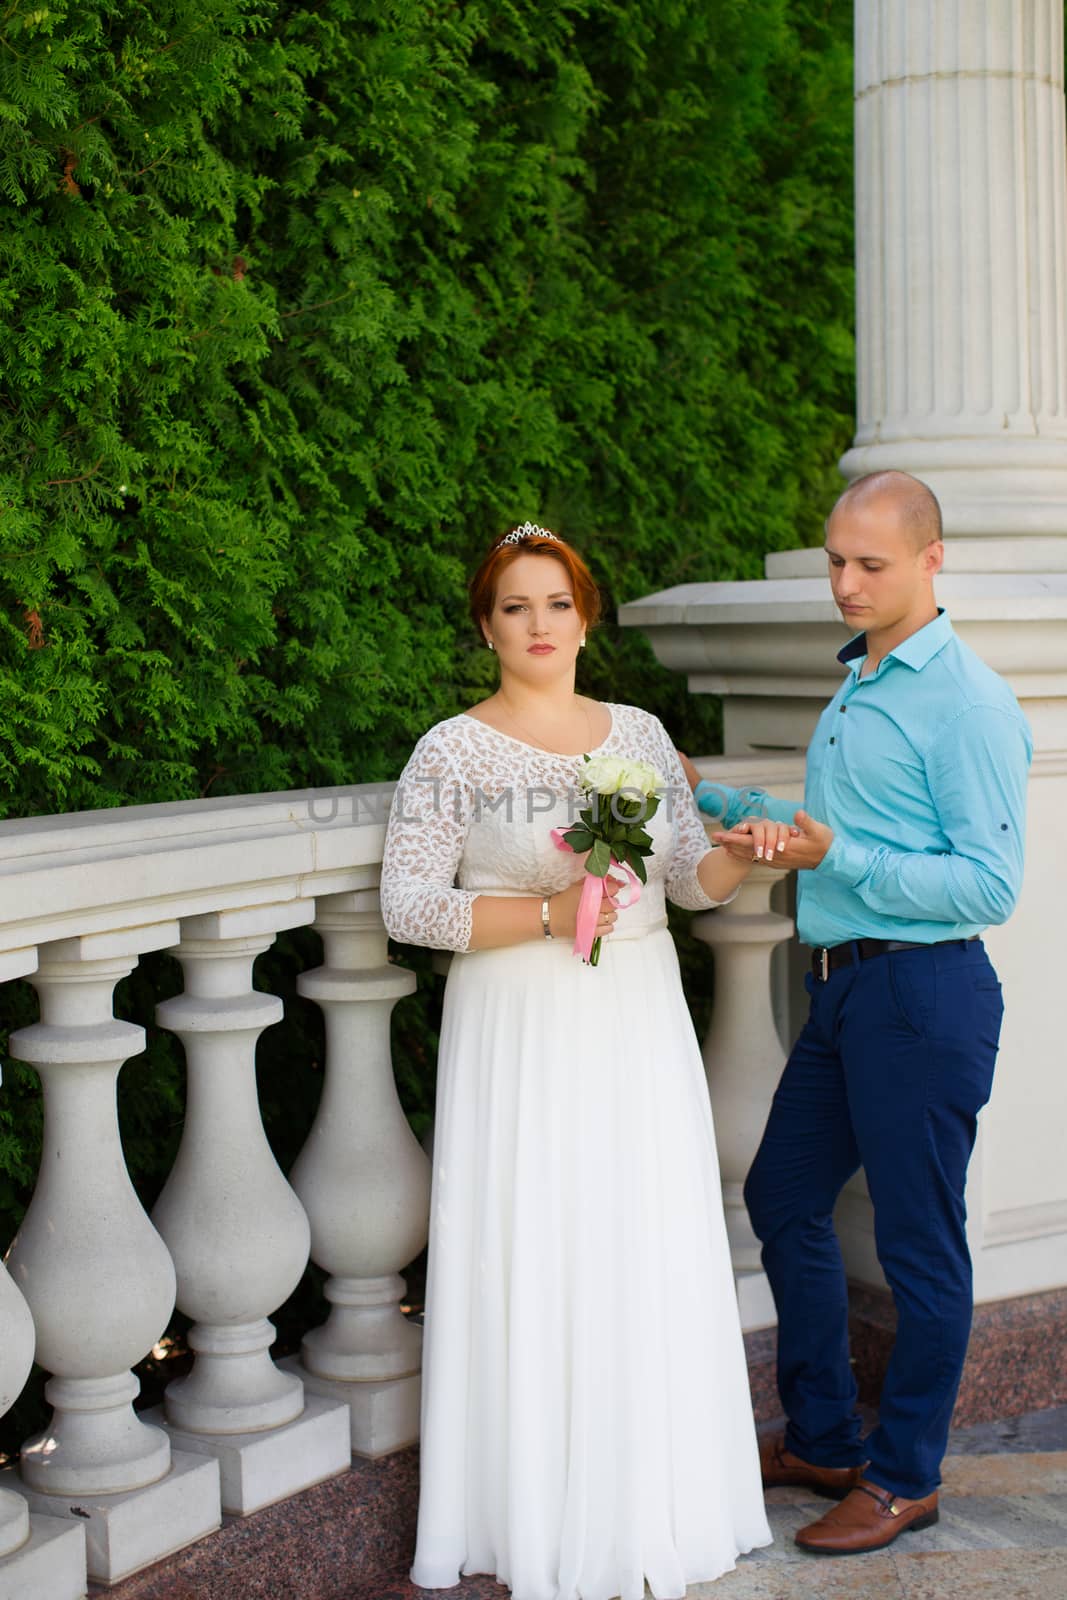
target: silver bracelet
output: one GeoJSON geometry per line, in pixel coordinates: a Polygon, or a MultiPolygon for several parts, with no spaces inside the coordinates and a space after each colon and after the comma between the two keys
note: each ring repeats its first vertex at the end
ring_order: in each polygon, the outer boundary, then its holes
{"type": "Polygon", "coordinates": [[[542,900],[541,905],[541,919],[543,931],[545,939],[551,941],[553,938],[550,928],[549,913],[549,897],[545,896],[542,900]]]}

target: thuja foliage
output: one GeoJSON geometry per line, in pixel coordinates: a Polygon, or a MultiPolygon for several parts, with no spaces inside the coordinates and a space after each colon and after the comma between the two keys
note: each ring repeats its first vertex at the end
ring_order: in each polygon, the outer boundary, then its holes
{"type": "MultiPolygon", "coordinates": [[[[390,0],[10,0],[0,19],[0,816],[393,777],[418,732],[486,691],[493,665],[465,622],[463,578],[493,533],[527,517],[560,529],[590,557],[609,607],[679,581],[759,575],[762,552],[810,540],[835,490],[834,461],[849,439],[851,401],[851,8],[844,0],[390,0]]],[[[714,707],[656,665],[646,644],[606,624],[585,654],[583,688],[657,709],[689,749],[713,748],[714,707]]],[[[167,1148],[151,1107],[176,1120],[175,1071],[158,1040],[152,1075],[126,1070],[125,1129],[139,1141],[134,1167],[148,1188],[167,1148]]],[[[14,1216],[34,1161],[27,1151],[31,1098],[14,1067],[0,1096],[0,1206],[14,1216]]]]}
{"type": "MultiPolygon", "coordinates": [[[[527,515],[557,525],[589,554],[612,604],[675,581],[756,573],[763,550],[804,541],[824,510],[850,407],[850,7],[841,0],[652,0],[447,4],[329,0],[307,8],[277,0],[13,0],[0,24],[0,811],[15,814],[390,776],[416,733],[478,692],[488,674],[463,621],[462,576],[494,531],[527,515]]],[[[588,664],[590,689],[668,709],[682,737],[706,732],[700,712],[636,639],[610,637],[588,664]]]]}

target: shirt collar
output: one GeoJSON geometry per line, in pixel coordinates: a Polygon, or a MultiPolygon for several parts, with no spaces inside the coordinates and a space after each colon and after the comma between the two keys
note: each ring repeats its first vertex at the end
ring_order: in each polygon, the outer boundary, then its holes
{"type": "MultiPolygon", "coordinates": [[[[948,643],[953,634],[951,622],[944,608],[939,607],[937,617],[904,640],[887,655],[886,659],[894,658],[918,672],[948,643]]],[[[862,633],[853,637],[838,654],[837,659],[856,673],[867,654],[866,634],[862,633]]]]}

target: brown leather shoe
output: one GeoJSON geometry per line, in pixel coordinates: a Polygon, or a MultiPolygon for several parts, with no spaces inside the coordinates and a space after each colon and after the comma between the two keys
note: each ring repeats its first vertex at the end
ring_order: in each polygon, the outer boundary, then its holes
{"type": "Polygon", "coordinates": [[[939,1521],[937,1491],[917,1500],[896,1496],[883,1488],[864,1479],[835,1507],[814,1523],[800,1529],[795,1536],[795,1542],[804,1549],[823,1555],[844,1555],[878,1550],[888,1545],[902,1533],[931,1526],[939,1521]]]}
{"type": "Polygon", "coordinates": [[[793,1486],[806,1488],[821,1496],[841,1501],[856,1485],[862,1476],[865,1466],[845,1467],[825,1467],[809,1463],[786,1449],[783,1435],[763,1439],[760,1444],[760,1460],[762,1481],[765,1488],[793,1486]]]}

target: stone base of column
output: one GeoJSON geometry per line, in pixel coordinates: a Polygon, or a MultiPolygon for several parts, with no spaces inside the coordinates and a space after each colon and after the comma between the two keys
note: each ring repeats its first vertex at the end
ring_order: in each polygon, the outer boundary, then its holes
{"type": "MultiPolygon", "coordinates": [[[[216,1531],[222,1523],[217,1468],[199,1457],[173,1453],[171,1468],[163,1478],[143,1489],[109,1494],[58,1497],[25,1488],[13,1473],[7,1485],[23,1494],[34,1516],[30,1522],[56,1521],[82,1533],[89,1577],[99,1583],[111,1585],[216,1531]]],[[[59,1600],[61,1591],[46,1585],[32,1592],[33,1600],[59,1600]]],[[[83,1595],[84,1587],[70,1591],[71,1595],[83,1595]]],[[[7,1592],[0,1584],[0,1593],[8,1600],[7,1592]]]]}
{"type": "MultiPolygon", "coordinates": [[[[87,1592],[86,1548],[84,1532],[81,1527],[53,1516],[28,1516],[27,1536],[19,1547],[0,1559],[0,1595],[6,1600],[82,1600],[87,1592]]],[[[9,1473],[0,1474],[0,1481],[8,1479],[9,1473]]]]}
{"type": "Polygon", "coordinates": [[[418,1442],[420,1422],[421,1373],[383,1381],[364,1380],[353,1381],[329,1379],[310,1373],[301,1365],[299,1357],[293,1356],[278,1363],[280,1368],[299,1374],[307,1393],[344,1404],[350,1416],[350,1448],[352,1455],[374,1459],[393,1453],[418,1442]]]}
{"type": "Polygon", "coordinates": [[[346,1470],[350,1463],[348,1414],[343,1406],[310,1396],[300,1417],[287,1424],[257,1432],[211,1435],[182,1430],[168,1423],[161,1407],[145,1414],[146,1419],[166,1428],[174,1450],[216,1461],[220,1477],[222,1508],[227,1515],[243,1517],[346,1470]]]}
{"type": "Polygon", "coordinates": [[[742,1332],[777,1326],[776,1309],[768,1280],[762,1269],[735,1270],[734,1277],[742,1332]]]}

